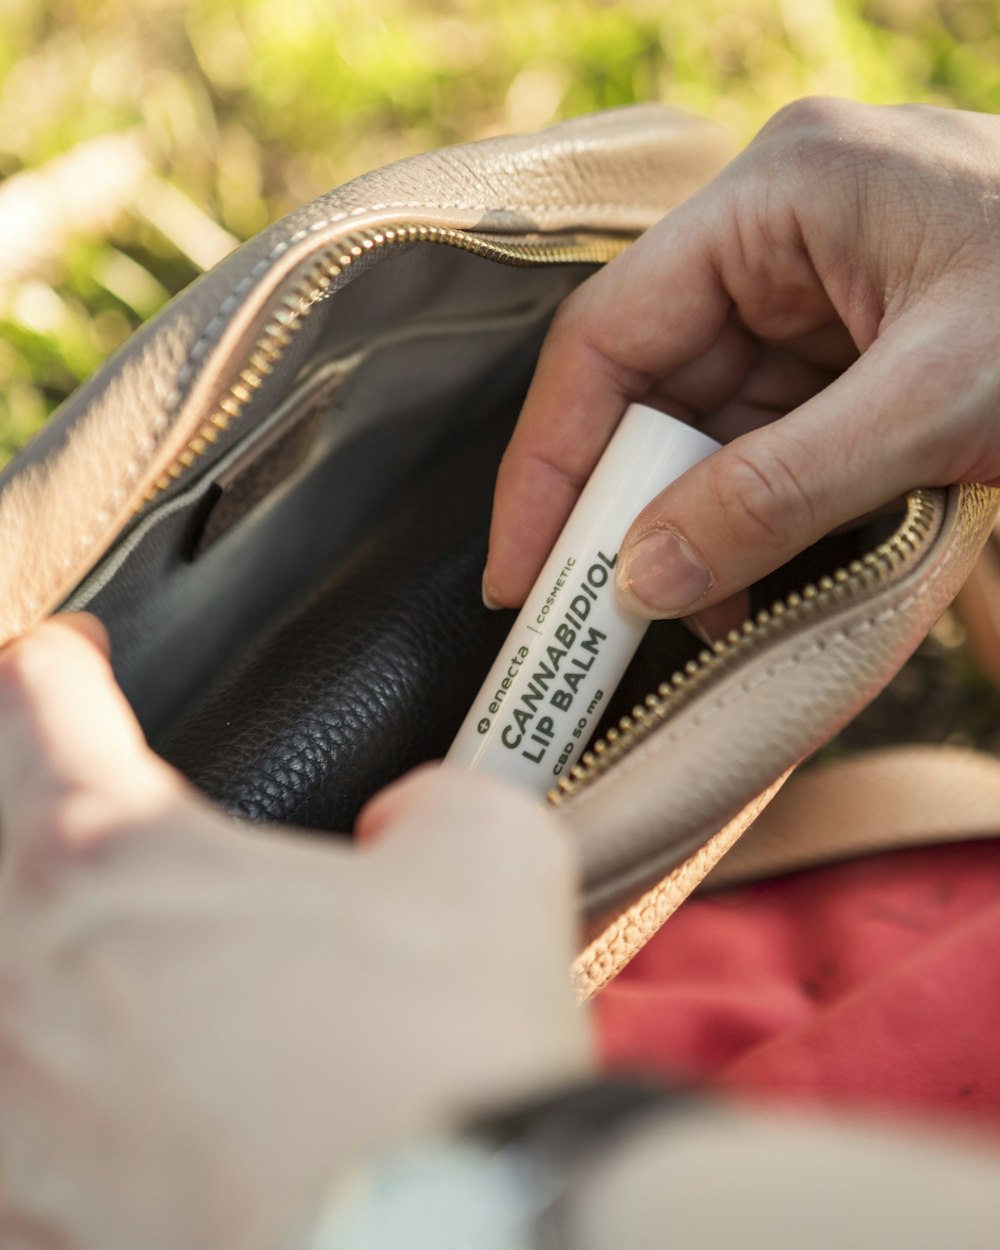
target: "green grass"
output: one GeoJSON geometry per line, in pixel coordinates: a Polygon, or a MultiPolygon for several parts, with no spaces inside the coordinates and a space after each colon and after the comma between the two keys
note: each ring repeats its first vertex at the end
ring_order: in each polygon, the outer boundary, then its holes
{"type": "Polygon", "coordinates": [[[526,128],[601,107],[654,98],[710,113],[747,140],[774,109],[800,95],[823,91],[878,102],[923,100],[991,111],[1000,106],[1000,7],[992,2],[813,0],[633,0],[611,5],[573,0],[438,0],[419,4],[379,0],[5,0],[0,43],[0,273],[0,462],[27,439],[53,409],[137,325],[236,240],[244,239],[285,211],[358,173],[395,158],[444,143],[526,128]],[[66,187],[58,183],[61,162],[77,168],[66,187]]]}

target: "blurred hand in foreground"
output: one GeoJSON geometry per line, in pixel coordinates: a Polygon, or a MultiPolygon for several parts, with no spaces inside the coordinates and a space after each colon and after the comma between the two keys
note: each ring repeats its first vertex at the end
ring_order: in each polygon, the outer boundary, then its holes
{"type": "Polygon", "coordinates": [[[359,818],[364,849],[242,827],[210,808],[149,751],[106,663],[104,632],[91,617],[53,620],[0,655],[0,1177],[0,1244],[7,1250],[142,1248],[146,1250],[268,1250],[296,1243],[328,1178],[348,1161],[407,1132],[427,1130],[465,1109],[576,1075],[589,1064],[584,1020],[572,1001],[568,971],[575,936],[571,856],[556,827],[533,804],[499,785],[442,769],[423,772],[382,793],[359,818]]]}
{"type": "Polygon", "coordinates": [[[702,623],[733,624],[730,597],[836,527],[881,506],[913,487],[1000,479],[1000,118],[914,106],[881,108],[819,98],[783,109],[719,176],[568,297],[552,324],[520,421],[499,472],[484,593],[508,607],[521,603],[627,403],[640,399],[691,420],[729,445],[687,473],[642,510],[623,543],[618,562],[618,588],[631,608],[651,618],[699,614],[702,623]]]}

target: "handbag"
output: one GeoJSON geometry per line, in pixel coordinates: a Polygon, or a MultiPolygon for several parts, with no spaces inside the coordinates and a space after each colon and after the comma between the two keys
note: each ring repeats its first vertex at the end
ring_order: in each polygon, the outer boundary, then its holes
{"type": "MultiPolygon", "coordinates": [[[[406,768],[444,752],[505,635],[509,620],[482,608],[479,594],[493,477],[551,315],[572,288],[715,173],[732,151],[728,137],[712,123],[657,106],[638,106],[576,119],[536,133],[446,148],[363,176],[288,216],[239,248],[164,309],[81,388],[0,478],[0,645],[60,608],[93,610],[110,629],[116,673],[153,745],[235,815],[326,831],[348,828],[360,803],[406,768]]],[[[992,527],[999,494],[981,485],[915,490],[893,511],[826,540],[753,589],[754,613],[742,628],[706,649],[674,621],[652,627],[589,752],[549,799],[579,845],[586,944],[573,970],[583,996],[596,992],[625,964],[756,820],[794,769],[872,699],[900,667],[962,585],[992,527]]]]}

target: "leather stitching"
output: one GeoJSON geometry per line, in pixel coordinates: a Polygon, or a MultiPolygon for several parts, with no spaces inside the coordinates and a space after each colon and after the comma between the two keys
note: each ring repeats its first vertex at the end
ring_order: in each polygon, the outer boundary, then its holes
{"type": "MultiPolygon", "coordinates": [[[[717,834],[663,880],[648,890],[645,905],[638,902],[625,910],[574,962],[574,978],[581,996],[588,998],[605,986],[646,943],[706,874],[701,869],[703,858],[716,842],[717,834]],[[686,891],[681,876],[695,877],[686,891]],[[679,891],[682,897],[671,907],[672,900],[679,891]]],[[[682,732],[673,734],[665,740],[668,744],[681,741],[715,714],[724,710],[763,683],[814,656],[857,638],[908,610],[929,592],[948,567],[948,561],[942,561],[924,581],[894,606],[885,608],[820,641],[814,641],[744,682],[726,697],[717,700],[692,719],[682,732]]],[[[649,754],[652,744],[644,751],[640,749],[616,763],[616,774],[625,775],[649,754]]],[[[594,792],[583,792],[581,801],[593,800],[594,792]]],[[[717,856],[709,865],[710,869],[721,856],[717,856]]]]}
{"type": "Polygon", "coordinates": [[[741,831],[734,834],[733,827],[740,818],[736,817],[664,879],[653,886],[614,920],[573,961],[574,982],[582,1000],[589,999],[606,985],[639,952],[733,846],[768,804],[769,799],[759,797],[748,806],[749,816],[741,831]]]}
{"type": "MultiPolygon", "coordinates": [[[[821,641],[811,641],[799,650],[778,660],[758,674],[747,678],[733,690],[718,698],[692,717],[681,729],[672,731],[664,739],[654,733],[646,747],[639,747],[615,761],[614,772],[617,779],[625,777],[647,759],[651,752],[682,741],[716,715],[725,711],[760,685],[825,651],[829,651],[856,638],[906,612],[929,591],[948,566],[948,562],[942,560],[925,581],[897,604],[875,613],[821,641]]],[[[573,806],[583,805],[596,799],[596,790],[584,790],[573,806]]]]}

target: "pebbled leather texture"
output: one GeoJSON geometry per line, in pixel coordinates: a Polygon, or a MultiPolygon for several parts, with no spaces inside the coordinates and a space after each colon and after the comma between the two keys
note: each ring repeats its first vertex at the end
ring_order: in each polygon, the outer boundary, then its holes
{"type": "Polygon", "coordinates": [[[794,631],[737,666],[704,697],[695,700],[562,809],[579,842],[587,885],[586,908],[588,915],[611,915],[661,878],[750,803],[776,778],[814,751],[873,698],[910,655],[957,593],[992,529],[999,492],[983,486],[960,486],[940,493],[941,525],[930,552],[911,572],[866,599],[846,606],[794,631]]]}
{"type": "Polygon", "coordinates": [[[255,320],[264,315],[268,299],[294,283],[294,278],[321,248],[365,225],[385,225],[418,217],[429,224],[516,234],[581,230],[638,234],[718,170],[732,146],[726,133],[712,123],[654,105],[578,118],[534,134],[487,140],[405,160],[357,179],[287,216],[235,251],[138,332],[60,411],[35,441],[0,478],[0,645],[33,626],[65,600],[130,520],[137,501],[186,444],[221,385],[225,371],[255,320]]]}
{"type": "Polygon", "coordinates": [[[477,590],[486,553],[493,476],[513,422],[495,420],[487,436],[461,441],[389,509],[368,540],[319,587],[301,611],[295,611],[152,745],[231,813],[258,821],[289,823],[324,831],[349,830],[361,805],[380,788],[419,763],[444,754],[511,622],[512,614],[487,611],[477,590]]]}
{"type": "Polygon", "coordinates": [[[685,900],[732,851],[742,845],[741,839],[766,811],[788,776],[786,772],[767,787],[691,855],[609,921],[581,952],[573,963],[572,973],[579,1000],[586,1001],[595,995],[631,961],[685,900]]]}
{"type": "MultiPolygon", "coordinates": [[[[495,475],[520,405],[519,393],[509,405],[471,428],[398,496],[361,546],[337,564],[301,607],[293,607],[250,652],[233,663],[152,745],[231,814],[253,820],[291,824],[324,832],[350,830],[361,806],[380,788],[411,768],[445,754],[516,615],[486,610],[480,596],[495,475]]],[[[660,622],[651,630],[611,703],[611,723],[645,695],[662,673],[683,665],[701,645],[679,622],[660,622]]]]}
{"type": "MultiPolygon", "coordinates": [[[[428,223],[524,236],[558,231],[638,232],[716,171],[729,146],[716,127],[652,107],[587,117],[545,132],[445,150],[368,175],[293,214],[234,253],[136,336],[76,397],[0,480],[0,644],[37,621],[89,578],[126,615],[132,566],[117,558],[142,526],[131,519],[136,502],[192,436],[253,341],[253,331],[278,305],[317,251],[363,224],[387,225],[419,215],[428,223]]],[[[260,642],[248,624],[245,647],[193,710],[164,727],[156,743],[231,809],[260,818],[346,828],[359,802],[410,763],[442,750],[503,635],[504,621],[486,617],[466,589],[481,567],[489,493],[477,473],[499,447],[486,434],[405,487],[408,498],[381,507],[349,549],[340,551],[306,607],[297,606],[260,642]]],[[[608,921],[619,937],[601,947],[602,978],[645,939],[763,806],[783,776],[844,723],[891,678],[959,588],[991,530],[998,492],[962,486],[939,494],[940,528],[927,556],[886,587],[797,628],[740,664],[560,809],[582,851],[585,915],[592,932],[608,921]]],[[[276,411],[322,349],[322,332],[361,289],[361,263],[348,271],[282,365],[254,397],[255,407],[221,443],[216,455],[229,455],[276,411]]],[[[402,404],[414,383],[395,380],[405,353],[398,346],[356,379],[379,393],[358,412],[382,413],[402,404]]],[[[178,581],[189,536],[164,526],[161,557],[178,581]]],[[[624,697],[638,699],[675,667],[654,648],[642,660],[654,679],[624,697]]],[[[397,282],[411,317],[424,316],[424,286],[397,282]]],[[[377,294],[406,270],[406,259],[375,271],[377,294]]],[[[263,534],[279,509],[271,499],[252,513],[263,534]]],[[[224,560],[237,541],[229,531],[204,558],[224,560]]],[[[351,413],[329,410],[331,437],[351,413]]],[[[385,458],[398,449],[395,434],[385,434],[385,458]]],[[[510,349],[531,341],[537,318],[510,349]]],[[[451,287],[435,291],[446,313],[451,287]]],[[[401,441],[429,427],[413,421],[401,441]]],[[[300,543],[314,544],[308,523],[300,543]]]]}

